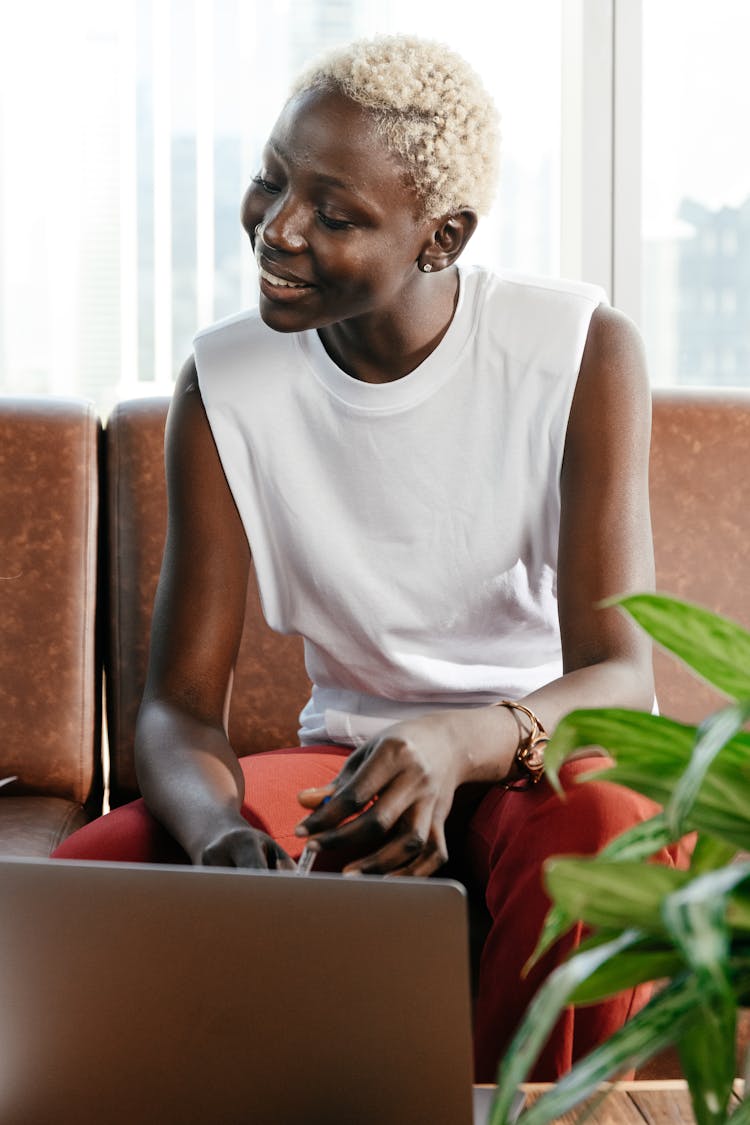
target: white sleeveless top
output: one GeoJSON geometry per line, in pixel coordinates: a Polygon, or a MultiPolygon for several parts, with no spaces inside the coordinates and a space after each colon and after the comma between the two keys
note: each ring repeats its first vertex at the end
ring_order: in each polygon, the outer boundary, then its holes
{"type": "Polygon", "coordinates": [[[450,327],[434,352],[415,371],[389,384],[369,384],[348,376],[328,357],[315,331],[282,335],[265,326],[255,309],[230,318],[196,335],[195,354],[201,393],[217,448],[253,553],[265,618],[275,631],[301,634],[313,691],[301,717],[301,742],[332,741],[356,745],[393,721],[446,707],[486,705],[504,697],[519,698],[562,674],[556,583],[560,499],[559,478],[569,412],[591,316],[605,297],[599,288],[579,283],[494,275],[481,269],[461,269],[458,304],[450,327]]]}

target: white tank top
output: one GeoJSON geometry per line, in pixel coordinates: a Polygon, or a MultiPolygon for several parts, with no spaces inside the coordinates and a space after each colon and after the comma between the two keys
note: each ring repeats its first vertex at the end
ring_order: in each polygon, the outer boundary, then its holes
{"type": "Polygon", "coordinates": [[[274,630],[302,635],[313,691],[301,717],[301,742],[332,741],[356,745],[393,721],[446,707],[486,705],[504,697],[519,698],[562,674],[556,591],[561,465],[569,412],[591,316],[605,297],[599,288],[579,283],[496,275],[472,268],[460,270],[459,299],[452,323],[437,348],[415,371],[391,383],[371,384],[350,377],[329,358],[315,331],[282,335],[265,326],[255,309],[230,318],[196,335],[195,354],[201,392],[217,448],[253,553],[265,618],[274,630]]]}

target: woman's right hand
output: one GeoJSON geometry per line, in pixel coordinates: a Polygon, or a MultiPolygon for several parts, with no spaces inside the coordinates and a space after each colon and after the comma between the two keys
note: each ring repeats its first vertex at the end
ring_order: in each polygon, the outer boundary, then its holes
{"type": "Polygon", "coordinates": [[[241,822],[224,828],[204,844],[192,858],[194,863],[200,865],[257,869],[296,870],[296,865],[289,855],[267,834],[249,825],[244,819],[240,818],[241,822]]]}

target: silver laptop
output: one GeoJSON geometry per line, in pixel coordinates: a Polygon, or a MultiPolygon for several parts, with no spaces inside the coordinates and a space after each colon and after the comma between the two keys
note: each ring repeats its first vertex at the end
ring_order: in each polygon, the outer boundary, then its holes
{"type": "MultiPolygon", "coordinates": [[[[241,1125],[437,1125],[470,1125],[473,1119],[469,973],[465,894],[458,884],[442,880],[344,878],[336,876],[61,861],[0,859],[0,1121],[5,1125],[100,1125],[241,1125]]],[[[488,1094],[474,1093],[478,1119],[486,1115],[488,1094]]]]}

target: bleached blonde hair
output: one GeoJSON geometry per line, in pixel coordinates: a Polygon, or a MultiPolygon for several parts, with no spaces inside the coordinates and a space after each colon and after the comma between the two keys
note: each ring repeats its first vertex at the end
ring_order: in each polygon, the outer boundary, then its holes
{"type": "Polygon", "coordinates": [[[403,34],[356,41],[326,54],[303,71],[294,84],[290,97],[314,89],[336,89],[371,113],[387,147],[402,158],[422,201],[425,217],[436,217],[472,206],[481,214],[488,212],[494,195],[499,153],[499,121],[497,111],[479,76],[463,58],[441,43],[403,34]]]}

